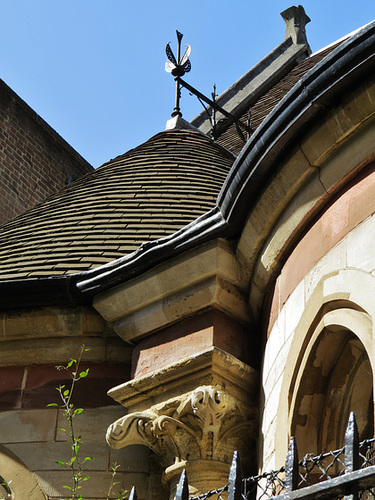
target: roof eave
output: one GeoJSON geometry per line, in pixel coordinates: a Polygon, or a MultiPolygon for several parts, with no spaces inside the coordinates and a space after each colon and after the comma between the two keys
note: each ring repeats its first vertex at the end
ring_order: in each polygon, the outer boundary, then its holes
{"type": "Polygon", "coordinates": [[[84,297],[78,297],[71,283],[71,276],[60,276],[58,277],[51,277],[35,279],[24,279],[4,281],[0,283],[0,298],[1,310],[5,310],[35,308],[50,306],[73,306],[86,303],[84,297]]]}

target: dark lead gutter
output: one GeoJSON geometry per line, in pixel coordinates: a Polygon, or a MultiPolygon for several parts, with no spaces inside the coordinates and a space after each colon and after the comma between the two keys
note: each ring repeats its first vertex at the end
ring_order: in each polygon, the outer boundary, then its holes
{"type": "Polygon", "coordinates": [[[217,202],[224,218],[231,227],[231,232],[235,233],[240,230],[248,213],[255,204],[264,186],[275,173],[275,160],[290,152],[292,145],[296,144],[306,131],[307,126],[311,127],[312,121],[329,108],[333,107],[341,95],[351,90],[350,86],[353,82],[357,83],[363,75],[373,73],[375,66],[375,20],[341,44],[319,63],[306,73],[271,112],[247,142],[231,169],[218,197],[217,202]]]}

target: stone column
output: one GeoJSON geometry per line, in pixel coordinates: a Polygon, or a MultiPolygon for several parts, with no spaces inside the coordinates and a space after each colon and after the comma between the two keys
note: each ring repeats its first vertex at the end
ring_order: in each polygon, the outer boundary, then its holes
{"type": "Polygon", "coordinates": [[[233,452],[236,448],[242,456],[245,466],[250,467],[255,456],[256,425],[258,404],[256,400],[257,372],[231,355],[217,348],[213,347],[201,353],[112,389],[109,394],[129,410],[129,414],[113,423],[107,431],[107,441],[112,448],[120,448],[135,444],[144,444],[156,453],[164,470],[163,481],[169,484],[171,499],[174,495],[176,485],[183,468],[187,470],[191,494],[198,494],[226,484],[233,452]]]}

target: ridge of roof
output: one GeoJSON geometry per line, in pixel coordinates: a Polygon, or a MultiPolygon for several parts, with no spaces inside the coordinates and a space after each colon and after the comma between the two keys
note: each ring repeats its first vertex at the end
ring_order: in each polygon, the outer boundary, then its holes
{"type": "MultiPolygon", "coordinates": [[[[216,100],[217,104],[236,117],[246,109],[286,74],[297,62],[310,54],[311,50],[306,38],[305,26],[310,20],[301,5],[297,7],[292,6],[281,13],[286,26],[286,31],[284,40],[219,96],[216,100]]],[[[198,115],[189,123],[206,133],[210,133],[211,123],[205,110],[198,115]]],[[[221,113],[217,112],[217,122],[221,122],[220,129],[224,131],[232,122],[225,118],[221,113]]]]}
{"type": "MultiPolygon", "coordinates": [[[[331,52],[338,45],[332,45],[324,50],[311,55],[297,64],[281,79],[273,86],[260,96],[258,100],[254,102],[250,108],[245,110],[239,118],[244,123],[248,122],[250,112],[251,118],[251,127],[253,134],[267,116],[278,103],[297,82],[302,76],[331,52]]],[[[239,154],[246,142],[238,135],[235,124],[231,124],[217,139],[218,142],[228,149],[232,151],[236,154],[239,154]]]]}

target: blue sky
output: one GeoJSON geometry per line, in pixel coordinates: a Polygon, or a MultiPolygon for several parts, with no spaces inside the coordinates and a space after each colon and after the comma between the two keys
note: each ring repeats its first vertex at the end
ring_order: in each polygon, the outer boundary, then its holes
{"type": "MultiPolygon", "coordinates": [[[[278,0],[209,1],[203,0],[178,1],[78,0],[0,0],[0,77],[85,158],[95,167],[139,144],[164,128],[174,105],[174,78],[164,70],[166,42],[170,42],[174,51],[176,46],[176,28],[184,34],[183,43],[189,43],[192,48],[191,58],[192,69],[185,79],[208,96],[215,82],[218,94],[223,91],[271,50],[283,39],[285,28],[279,12],[294,4],[290,1],[278,0]]],[[[307,37],[314,52],[375,18],[374,0],[305,0],[303,5],[311,21],[307,26],[307,37]]],[[[190,120],[203,109],[196,99],[183,90],[181,106],[184,118],[190,120]]]]}

